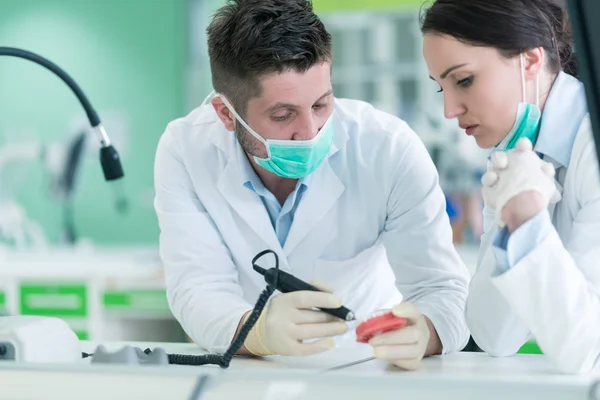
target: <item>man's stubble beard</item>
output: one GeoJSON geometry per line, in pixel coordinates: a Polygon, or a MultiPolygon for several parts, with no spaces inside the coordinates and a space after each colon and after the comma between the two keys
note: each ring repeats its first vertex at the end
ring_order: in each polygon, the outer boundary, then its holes
{"type": "Polygon", "coordinates": [[[240,124],[236,124],[235,133],[237,140],[240,144],[242,148],[245,152],[251,156],[255,156],[259,158],[267,158],[267,152],[264,144],[259,141],[249,132],[240,124]]]}

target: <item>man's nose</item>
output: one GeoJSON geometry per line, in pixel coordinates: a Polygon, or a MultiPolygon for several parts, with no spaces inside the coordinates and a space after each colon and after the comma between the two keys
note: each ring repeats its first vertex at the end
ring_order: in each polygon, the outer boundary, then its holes
{"type": "Polygon", "coordinates": [[[317,135],[323,124],[319,121],[317,119],[313,114],[304,118],[300,119],[295,127],[295,131],[292,140],[311,140],[317,135]]]}

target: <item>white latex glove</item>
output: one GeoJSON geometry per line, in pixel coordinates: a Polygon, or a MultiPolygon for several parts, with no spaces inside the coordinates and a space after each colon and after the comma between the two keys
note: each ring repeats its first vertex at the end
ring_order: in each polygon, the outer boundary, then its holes
{"type": "Polygon", "coordinates": [[[273,296],[268,306],[264,309],[255,325],[250,332],[244,344],[249,352],[259,356],[271,355],[298,356],[305,356],[323,352],[335,347],[335,343],[331,337],[343,334],[348,330],[348,325],[340,319],[313,308],[339,308],[342,304],[342,299],[332,294],[333,290],[321,282],[310,282],[314,286],[318,288],[323,292],[302,291],[280,294],[273,296]],[[303,340],[307,340],[321,338],[322,339],[303,344],[303,340]]]}
{"type": "Polygon", "coordinates": [[[430,332],[425,318],[416,305],[409,303],[400,303],[392,308],[392,313],[399,317],[407,318],[407,324],[403,327],[395,331],[379,334],[373,337],[369,342],[373,349],[373,354],[375,358],[386,360],[401,368],[409,370],[413,370],[417,368],[425,354],[430,336],[430,332]]]}
{"type": "Polygon", "coordinates": [[[535,191],[540,193],[546,205],[560,201],[561,196],[556,187],[554,179],[555,171],[551,164],[540,159],[533,150],[530,140],[522,137],[517,143],[516,148],[506,152],[500,151],[494,153],[491,158],[491,162],[486,173],[481,177],[483,186],[482,193],[485,205],[495,214],[497,223],[502,227],[506,224],[502,217],[502,211],[507,202],[520,193],[527,191],[535,191]]]}

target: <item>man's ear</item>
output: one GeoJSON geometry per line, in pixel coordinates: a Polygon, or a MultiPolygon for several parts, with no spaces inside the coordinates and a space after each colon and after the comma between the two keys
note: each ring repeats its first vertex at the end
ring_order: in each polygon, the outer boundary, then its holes
{"type": "Polygon", "coordinates": [[[217,96],[212,99],[211,103],[217,115],[222,122],[225,127],[228,131],[235,131],[235,117],[227,107],[224,103],[221,98],[217,96]]]}

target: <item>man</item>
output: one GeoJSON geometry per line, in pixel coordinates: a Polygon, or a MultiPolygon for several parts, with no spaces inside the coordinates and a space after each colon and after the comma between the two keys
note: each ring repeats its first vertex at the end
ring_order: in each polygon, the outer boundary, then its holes
{"type": "Polygon", "coordinates": [[[324,351],[334,346],[333,338],[348,331],[346,323],[314,308],[335,308],[343,304],[362,317],[379,310],[392,308],[395,314],[409,319],[406,327],[371,339],[375,356],[407,369],[415,369],[424,356],[460,350],[469,338],[463,314],[469,275],[452,245],[452,234],[435,168],[422,142],[404,122],[359,101],[334,99],[331,82],[331,38],[307,0],[230,0],[215,15],[207,31],[213,86],[218,95],[183,118],[170,122],[158,146],[155,169],[156,209],[161,231],[160,246],[166,277],[170,308],[189,336],[200,346],[221,353],[230,345],[265,285],[264,278],[252,269],[251,259],[263,249],[273,249],[279,256],[280,268],[306,281],[316,281],[323,292],[299,292],[274,295],[239,352],[257,355],[307,355],[324,351]]]}

